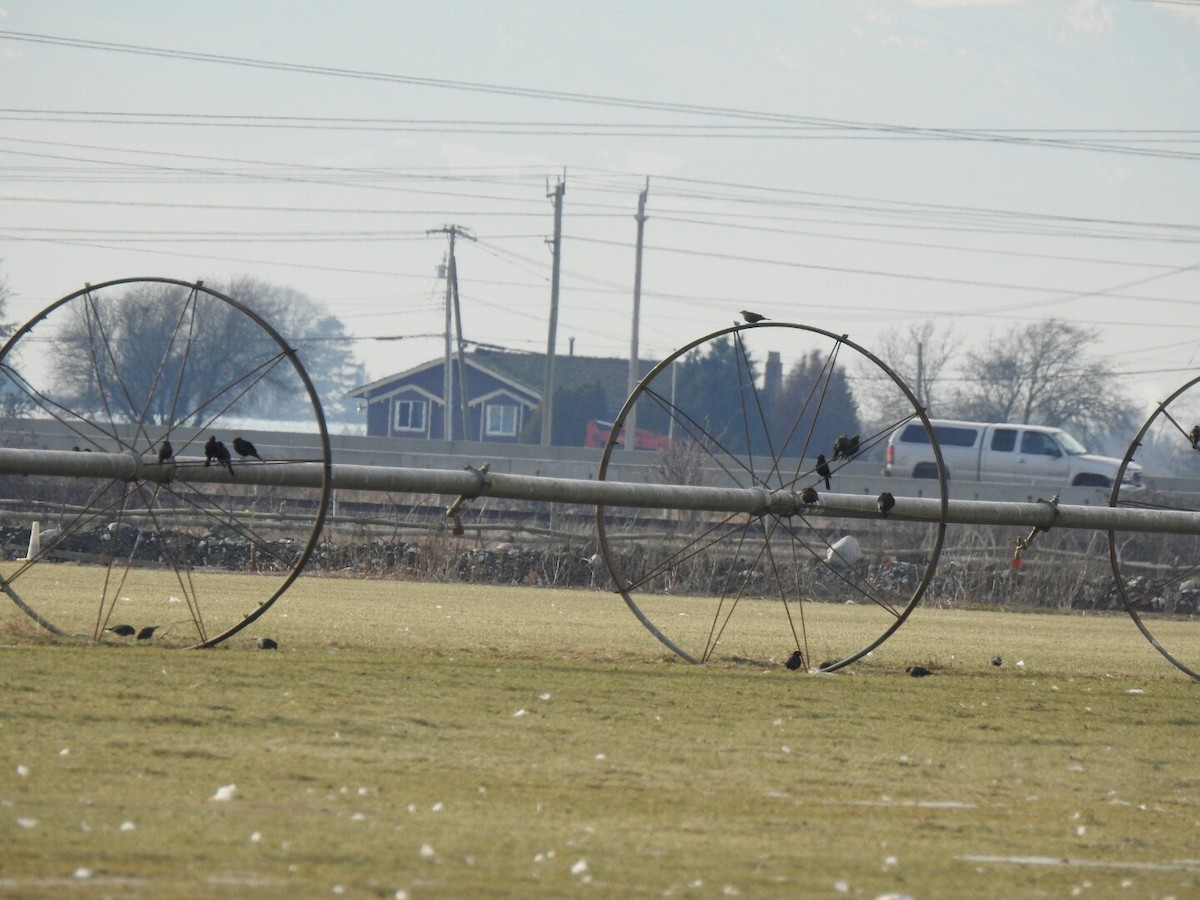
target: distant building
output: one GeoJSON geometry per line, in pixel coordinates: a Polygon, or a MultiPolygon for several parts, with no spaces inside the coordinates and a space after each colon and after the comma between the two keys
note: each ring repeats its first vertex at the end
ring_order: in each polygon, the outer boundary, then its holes
{"type": "MultiPolygon", "coordinates": [[[[438,358],[356,388],[347,395],[365,402],[368,436],[463,440],[512,443],[538,443],[546,354],[477,349],[463,356],[465,379],[461,378],[458,359],[451,360],[452,398],[448,431],[445,404],[445,360],[438,358]],[[465,380],[466,428],[463,421],[461,380],[465,380]]],[[[584,446],[590,420],[612,421],[627,399],[628,360],[619,358],[570,356],[555,357],[555,410],[552,443],[561,446],[584,446]]],[[[656,362],[642,360],[639,378],[651,369],[656,362]]]]}

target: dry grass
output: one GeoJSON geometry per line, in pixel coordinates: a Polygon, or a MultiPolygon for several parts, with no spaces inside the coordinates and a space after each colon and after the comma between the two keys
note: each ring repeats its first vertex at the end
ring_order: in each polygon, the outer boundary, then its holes
{"type": "MultiPolygon", "coordinates": [[[[792,674],[776,659],[737,660],[735,651],[704,667],[689,666],[666,652],[610,593],[304,578],[251,630],[278,638],[279,652],[254,652],[248,636],[211,651],[43,640],[8,612],[0,654],[0,894],[24,897],[408,896],[561,896],[588,890],[607,896],[877,896],[892,892],[920,897],[1190,896],[1198,890],[1195,685],[1157,655],[1126,618],[921,610],[870,658],[835,676],[792,674]],[[913,679],[902,672],[912,662],[936,669],[934,677],[913,679]],[[211,799],[229,783],[237,786],[233,800],[211,799]]],[[[1159,635],[1188,653],[1195,623],[1180,623],[1159,635]]],[[[855,629],[855,608],[830,606],[825,627],[855,629]]],[[[229,596],[254,589],[231,576],[229,596]]],[[[55,573],[68,597],[71,571],[55,573]]]]}

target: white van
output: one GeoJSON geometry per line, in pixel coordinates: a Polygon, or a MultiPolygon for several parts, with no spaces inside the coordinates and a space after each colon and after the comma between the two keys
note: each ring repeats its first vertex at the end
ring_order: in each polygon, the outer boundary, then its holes
{"type": "MultiPolygon", "coordinates": [[[[1111,488],[1121,463],[1118,459],[1090,454],[1080,442],[1062,429],[1042,426],[945,420],[930,420],[943,457],[948,479],[1034,483],[1111,488]]],[[[885,475],[916,478],[937,478],[936,459],[922,422],[912,421],[893,432],[887,445],[885,475]]],[[[1129,487],[1142,487],[1142,468],[1131,461],[1124,474],[1124,484],[1129,487]]]]}

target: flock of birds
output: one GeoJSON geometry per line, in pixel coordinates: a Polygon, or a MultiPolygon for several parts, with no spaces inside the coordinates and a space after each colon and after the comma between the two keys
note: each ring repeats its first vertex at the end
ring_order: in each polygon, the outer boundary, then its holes
{"type": "MultiPolygon", "coordinates": [[[[224,443],[218,440],[215,435],[210,435],[204,446],[205,468],[215,463],[228,469],[231,476],[235,475],[232,465],[232,455],[224,443]]],[[[233,449],[241,459],[253,458],[265,462],[252,442],[240,436],[233,438],[233,449]]],[[[159,463],[166,463],[174,459],[175,452],[170,439],[164,439],[159,447],[157,456],[159,463]]]]}
{"type": "MultiPolygon", "coordinates": [[[[162,627],[157,625],[143,627],[139,629],[127,623],[123,623],[106,627],[103,631],[124,638],[135,637],[138,642],[149,642],[162,627]]],[[[255,641],[256,648],[260,650],[278,650],[278,641],[269,637],[257,637],[255,641]]]]}

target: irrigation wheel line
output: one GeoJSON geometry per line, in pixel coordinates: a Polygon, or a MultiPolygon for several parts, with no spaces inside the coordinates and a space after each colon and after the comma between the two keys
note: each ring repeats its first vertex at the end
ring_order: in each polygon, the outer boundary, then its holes
{"type": "Polygon", "coordinates": [[[804,669],[832,671],[864,657],[885,641],[913,612],[934,575],[946,532],[947,485],[941,452],[928,418],[911,390],[885,363],[843,335],[795,323],[767,322],[724,328],[686,344],[653,368],[639,383],[616,418],[602,454],[597,479],[602,482],[625,451],[627,425],[639,446],[656,446],[659,483],[761,489],[765,492],[816,490],[818,499],[795,512],[715,513],[639,509],[610,504],[596,506],[599,548],[616,590],[641,624],[673,653],[694,664],[711,660],[718,651],[738,657],[785,659],[798,650],[804,669]],[[912,421],[922,424],[937,461],[938,522],[904,523],[880,516],[850,521],[822,515],[824,478],[817,471],[817,453],[827,457],[833,492],[848,467],[882,467],[882,450],[891,432],[912,421]],[[888,387],[893,417],[874,434],[862,434],[851,458],[835,458],[833,442],[855,425],[844,409],[848,379],[873,378],[888,387]],[[783,372],[769,385],[761,368],[774,354],[806,368],[807,379],[783,372]],[[704,383],[703,361],[724,360],[718,379],[704,383]],[[708,420],[714,396],[728,400],[721,422],[708,420]],[[895,547],[918,547],[907,559],[894,555],[895,547]]]}
{"type": "MultiPolygon", "coordinates": [[[[1141,633],[1164,658],[1193,679],[1200,680],[1196,659],[1200,656],[1200,639],[1194,619],[1200,616],[1200,537],[1183,534],[1148,534],[1110,529],[1108,535],[1110,561],[1120,600],[1141,633]],[[1177,623],[1189,623],[1182,631],[1177,623]],[[1164,641],[1176,647],[1169,651],[1164,641]]],[[[1182,385],[1155,409],[1127,448],[1110,496],[1110,506],[1131,509],[1200,512],[1184,495],[1155,493],[1146,489],[1132,490],[1122,481],[1139,448],[1149,440],[1179,447],[1180,453],[1192,459],[1192,466],[1200,466],[1200,455],[1189,432],[1200,422],[1200,391],[1191,392],[1200,384],[1200,376],[1182,385]]]]}
{"type": "Polygon", "coordinates": [[[29,526],[27,558],[0,562],[0,588],[22,612],[52,634],[120,641],[109,629],[121,624],[157,627],[153,642],[175,647],[212,647],[233,636],[263,615],[297,578],[317,546],[331,496],[331,449],[324,415],[316,390],[297,354],[278,331],[248,305],[199,283],[153,277],[115,280],[85,287],[49,305],[13,335],[0,350],[0,382],[33,415],[53,418],[73,432],[79,452],[97,451],[96,472],[101,472],[101,455],[117,453],[138,459],[143,478],[30,476],[22,483],[60,501],[59,517],[29,526]],[[291,399],[302,412],[303,428],[320,437],[318,459],[293,460],[257,447],[261,459],[239,457],[231,443],[255,412],[291,399]],[[265,489],[236,475],[257,466],[285,467],[300,464],[321,466],[320,485],[265,489]],[[80,596],[64,597],[53,588],[56,567],[65,559],[87,584],[80,596]],[[229,466],[206,459],[205,443],[213,435],[230,451],[229,466]],[[231,598],[230,570],[254,576],[231,598]],[[171,442],[173,454],[159,462],[164,441],[171,442]],[[67,390],[63,385],[88,385],[91,391],[67,390]],[[289,516],[263,515],[287,508],[289,516]]]}

